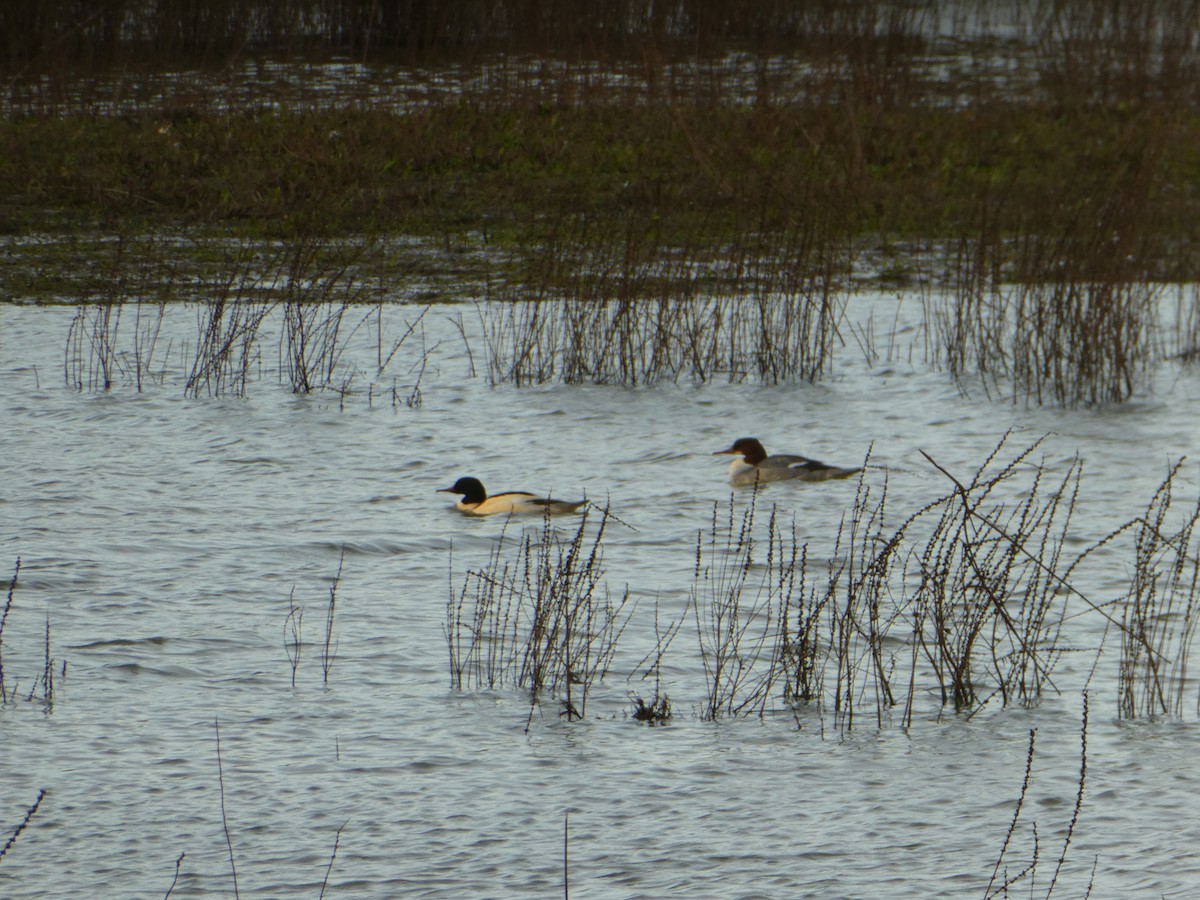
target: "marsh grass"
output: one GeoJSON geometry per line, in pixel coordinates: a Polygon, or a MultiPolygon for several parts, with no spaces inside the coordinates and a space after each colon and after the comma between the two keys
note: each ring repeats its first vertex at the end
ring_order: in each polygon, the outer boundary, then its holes
{"type": "Polygon", "coordinates": [[[1059,640],[1067,606],[1058,601],[1062,584],[1068,582],[1075,563],[1062,557],[1078,492],[1080,468],[1076,459],[1043,497],[1043,468],[1027,464],[1040,442],[1032,444],[1005,463],[996,462],[1004,440],[967,483],[954,479],[955,491],[928,512],[937,515],[924,547],[912,557],[906,573],[914,601],[912,613],[921,653],[935,675],[942,701],[961,711],[976,709],[992,691],[999,693],[1003,702],[1034,703],[1052,683],[1051,675],[1062,651],[1059,640]],[[1018,478],[1025,483],[1015,503],[994,499],[1018,478]]]}
{"type": "Polygon", "coordinates": [[[1092,134],[1113,156],[1104,167],[1094,167],[1096,150],[1078,156],[1070,184],[1040,186],[1040,205],[1035,208],[1019,173],[1007,173],[979,185],[967,226],[961,233],[948,277],[953,299],[930,320],[947,368],[963,386],[980,381],[987,393],[1007,394],[1015,401],[1073,406],[1125,401],[1147,383],[1152,364],[1162,358],[1160,303],[1177,239],[1173,227],[1166,228],[1156,197],[1170,168],[1161,145],[1175,139],[1173,121],[1143,112],[1114,120],[1107,135],[1092,134]]]}
{"type": "MultiPolygon", "coordinates": [[[[822,563],[774,508],[760,516],[758,491],[714,505],[708,529],[697,532],[691,587],[681,615],[663,625],[655,608],[653,646],[633,668],[629,680],[653,681],[653,692],[629,691],[632,719],[654,723],[669,721],[676,706],[663,685],[663,658],[685,625],[694,635],[701,692],[696,715],[705,720],[769,715],[781,709],[811,708],[846,733],[867,717],[879,728],[894,720],[909,728],[918,712],[933,708],[970,718],[990,704],[1031,706],[1058,689],[1054,673],[1065,654],[1088,651],[1071,643],[1071,622],[1080,617],[1102,618],[1122,635],[1119,706],[1122,717],[1184,714],[1190,648],[1196,629],[1200,568],[1192,541],[1200,503],[1183,516],[1169,515],[1176,465],[1139,519],[1116,523],[1109,533],[1084,544],[1071,530],[1083,473],[1078,459],[1053,472],[1035,460],[1041,440],[1011,451],[1007,434],[969,477],[960,478],[927,453],[928,463],[949,482],[947,491],[900,518],[889,512],[888,476],[876,477],[868,452],[853,500],[822,563]],[[1086,560],[1118,548],[1122,535],[1135,536],[1136,565],[1128,596],[1097,601],[1073,586],[1086,560]]],[[[469,570],[457,590],[452,570],[446,629],[453,690],[521,689],[536,703],[544,692],[558,698],[568,718],[582,717],[589,691],[613,666],[618,640],[633,614],[603,591],[600,545],[606,516],[588,547],[583,522],[573,537],[562,537],[548,525],[513,538],[503,531],[483,568],[469,570]]]]}
{"type": "MultiPolygon", "coordinates": [[[[965,387],[1025,402],[1071,406],[1120,402],[1147,385],[1160,356],[1157,285],[1198,277],[1200,230],[1196,191],[1200,57],[1195,4],[1182,0],[1133,4],[1021,0],[1012,4],[764,3],[752,9],[691,2],[645,6],[617,0],[579,9],[493,0],[468,7],[431,0],[387,13],[377,4],[295,6],[263,1],[174,23],[170,2],[155,17],[128,3],[54,31],[66,8],[53,3],[37,17],[0,17],[21,40],[0,41],[12,116],[0,118],[0,172],[14,200],[1,212],[14,235],[83,218],[130,231],[185,221],[211,233],[295,242],[342,235],[418,235],[444,244],[453,284],[487,282],[488,377],[495,382],[636,383],[682,380],[810,381],[824,376],[843,337],[840,320],[849,265],[862,242],[951,249],[942,266],[897,251],[890,273],[944,271],[952,302],[928,322],[935,358],[965,387]],[[435,77],[398,79],[437,86],[395,96],[375,81],[355,82],[336,103],[316,92],[229,104],[224,86],[181,77],[158,89],[126,74],[87,91],[94,64],[131,58],[220,60],[224,69],[273,65],[266,53],[314,51],[363,59],[425,59],[435,77]]],[[[328,307],[290,306],[281,357],[294,390],[348,390],[352,373],[335,371],[341,303],[361,285],[343,277],[337,298],[321,295],[335,274],[308,265],[293,274],[297,303],[318,299],[328,307]]],[[[192,391],[237,391],[248,331],[234,325],[205,342],[192,391]]],[[[78,336],[67,381],[107,386],[113,379],[112,323],[98,316],[78,336]]],[[[1194,293],[1183,321],[1199,321],[1194,293]]],[[[870,360],[868,334],[855,334],[870,360]]]]}
{"type": "Polygon", "coordinates": [[[685,238],[685,245],[667,245],[655,230],[631,226],[619,235],[603,235],[585,220],[573,219],[532,250],[519,266],[520,280],[500,285],[479,311],[487,346],[488,376],[491,383],[608,383],[632,385],[681,380],[777,383],[820,378],[831,361],[846,303],[835,280],[848,266],[851,250],[843,233],[825,230],[814,221],[778,234],[746,235],[731,245],[715,245],[701,234],[685,238]]]}
{"type": "Polygon", "coordinates": [[[785,534],[773,506],[766,527],[766,546],[761,546],[754,531],[758,490],[738,516],[732,496],[724,517],[715,503],[706,542],[702,533],[697,534],[696,557],[690,601],[704,675],[705,695],[699,714],[705,720],[765,714],[775,698],[775,685],[786,676],[784,669],[786,631],[782,624],[788,619],[790,599],[797,589],[798,553],[794,531],[785,534]]]}
{"type": "MultiPolygon", "coordinates": [[[[1014,887],[1019,885],[1028,890],[1028,895],[1051,898],[1059,882],[1083,807],[1087,776],[1088,693],[1082,694],[1082,706],[1080,736],[1080,765],[1072,814],[1063,831],[1062,844],[1049,879],[1041,893],[1035,893],[1036,877],[1042,860],[1041,845],[1036,820],[1030,826],[1029,859],[1011,864],[1018,867],[1015,872],[1010,872],[1009,857],[1032,790],[1035,756],[1036,730],[1030,730],[1024,775],[1011,820],[983,895],[985,899],[1009,897],[1014,887]]],[[[1095,866],[1093,863],[1092,874],[1083,896],[1090,898],[1094,882],[1095,866]]]]}
{"type": "MultiPolygon", "coordinates": [[[[1176,478],[1183,460],[1174,465],[1148,504],[1145,512],[1134,524],[1134,562],[1130,576],[1130,586],[1123,605],[1117,706],[1120,717],[1129,719],[1159,715],[1183,717],[1186,690],[1195,688],[1195,679],[1188,676],[1188,665],[1200,610],[1200,563],[1193,534],[1200,519],[1200,502],[1181,513],[1172,510],[1176,478]]],[[[1200,694],[1195,701],[1200,711],[1200,694]]]]}
{"type": "Polygon", "coordinates": [[[893,524],[887,514],[887,482],[862,477],[823,571],[810,560],[810,547],[782,528],[773,514],[763,535],[756,534],[754,500],[740,513],[713,518],[707,543],[700,539],[690,604],[707,688],[701,718],[763,714],[775,700],[831,712],[837,728],[849,731],[865,712],[881,727],[898,707],[902,724],[911,724],[917,699],[932,694],[939,706],[970,715],[997,697],[1002,705],[1035,703],[1054,684],[1052,674],[1063,653],[1069,581],[1077,565],[1111,537],[1068,559],[1065,555],[1081,472],[1076,461],[1047,489],[1042,467],[1029,462],[1037,442],[1002,463],[1003,440],[975,474],[966,482],[951,478],[954,489],[893,524]]]}
{"type": "Polygon", "coordinates": [[[456,594],[452,580],[446,627],[452,689],[456,690],[517,688],[528,693],[532,709],[547,695],[561,703],[561,714],[569,720],[583,719],[593,687],[605,678],[630,613],[628,591],[615,600],[606,586],[602,542],[610,517],[605,509],[589,535],[589,507],[572,535],[561,535],[546,517],[541,530],[527,529],[513,540],[506,529],[496,541],[485,566],[468,571],[456,594]]]}
{"type": "MultiPolygon", "coordinates": [[[[428,345],[423,327],[428,304],[393,337],[385,320],[384,284],[370,280],[369,268],[386,253],[376,242],[309,238],[295,242],[238,241],[205,248],[192,245],[190,253],[213,257],[205,264],[189,260],[186,272],[172,271],[157,280],[143,272],[146,263],[135,251],[119,249],[137,242],[119,239],[104,280],[110,285],[105,295],[80,303],[66,335],[63,370],[68,387],[100,393],[131,386],[140,393],[151,385],[166,386],[172,344],[163,340],[169,300],[182,300],[197,310],[195,343],[183,341],[179,355],[188,367],[183,388],[185,396],[243,396],[270,366],[263,361],[263,339],[274,333],[279,341],[275,376],[300,395],[332,391],[344,405],[357,381],[366,381],[367,402],[388,391],[384,380],[389,378],[393,406],[417,407],[422,403],[421,381],[436,344],[428,345]],[[364,367],[346,362],[348,348],[371,343],[375,364],[364,367]],[[405,374],[391,372],[407,365],[405,374]]],[[[89,282],[81,282],[78,289],[91,298],[89,282]]]]}

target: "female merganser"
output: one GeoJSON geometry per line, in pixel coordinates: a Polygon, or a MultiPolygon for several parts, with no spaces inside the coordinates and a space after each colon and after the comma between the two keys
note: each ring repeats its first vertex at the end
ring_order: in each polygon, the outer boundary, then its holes
{"type": "Polygon", "coordinates": [[[761,483],[784,480],[819,481],[846,478],[859,472],[862,468],[845,468],[832,466],[797,455],[768,455],[760,442],[753,438],[740,438],[728,449],[716,452],[712,455],[735,454],[741,457],[732,461],[729,468],[729,481],[735,486],[747,486],[761,483]]]}
{"type": "Polygon", "coordinates": [[[549,498],[538,497],[531,493],[519,491],[505,492],[488,496],[482,483],[474,477],[464,477],[458,479],[452,487],[438,490],[463,496],[456,504],[457,509],[469,515],[480,516],[511,513],[564,514],[574,512],[587,503],[586,499],[579,501],[562,501],[549,498]]]}

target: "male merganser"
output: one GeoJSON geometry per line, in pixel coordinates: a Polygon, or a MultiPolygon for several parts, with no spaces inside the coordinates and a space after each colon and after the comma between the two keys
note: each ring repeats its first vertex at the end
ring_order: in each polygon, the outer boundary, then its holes
{"type": "Polygon", "coordinates": [[[819,481],[847,478],[861,471],[861,467],[855,468],[835,467],[797,455],[768,455],[760,442],[753,438],[740,438],[728,449],[716,452],[712,455],[735,454],[741,457],[732,461],[729,468],[729,481],[735,486],[749,486],[758,483],[786,480],[819,481]]]}
{"type": "Polygon", "coordinates": [[[549,498],[538,497],[531,493],[519,491],[505,492],[488,496],[482,483],[474,477],[464,477],[458,479],[452,487],[438,490],[463,496],[456,504],[457,509],[469,515],[480,516],[511,513],[564,514],[574,512],[587,503],[586,499],[579,501],[562,501],[549,498]]]}

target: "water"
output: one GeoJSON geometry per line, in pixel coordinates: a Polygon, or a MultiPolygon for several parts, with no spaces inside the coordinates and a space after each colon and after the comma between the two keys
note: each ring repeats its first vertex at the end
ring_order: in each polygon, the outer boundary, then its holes
{"type": "MultiPolygon", "coordinates": [[[[775,452],[803,452],[837,465],[859,464],[873,443],[868,481],[888,480],[889,508],[896,521],[949,488],[919,449],[962,477],[974,472],[1009,429],[1013,453],[1045,435],[1034,458],[1060,479],[1078,453],[1085,468],[1073,529],[1081,546],[1142,511],[1170,464],[1196,445],[1197,374],[1164,367],[1152,388],[1122,408],[1070,411],[1022,408],[960,395],[945,375],[908,361],[872,366],[847,347],[822,385],[494,388],[474,377],[448,306],[425,317],[430,354],[417,407],[403,402],[417,376],[399,359],[370,395],[296,397],[274,377],[269,349],[243,399],[182,396],[195,312],[168,307],[163,379],[140,393],[122,379],[107,395],[63,387],[63,353],[73,309],[0,306],[0,564],[23,563],[4,634],[5,681],[16,697],[0,708],[0,829],[11,834],[42,787],[47,798],[0,864],[3,897],[164,896],[181,864],[172,897],[233,896],[256,897],[318,897],[362,897],[560,896],[566,815],[571,897],[982,897],[1008,830],[1035,728],[1034,779],[1006,861],[1011,876],[1030,861],[1034,821],[1041,845],[1034,895],[1043,896],[1058,859],[1079,783],[1082,688],[1090,686],[1086,797],[1054,896],[1119,896],[1192,897],[1199,889],[1195,688],[1184,721],[1116,721],[1117,640],[1094,615],[1072,620],[1054,692],[1034,709],[990,705],[971,719],[943,712],[924,689],[911,730],[862,716],[848,734],[813,710],[793,714],[777,702],[767,719],[701,721],[703,686],[694,625],[683,628],[663,663],[676,717],[668,727],[645,727],[629,719],[629,694],[652,692],[631,670],[652,645],[655,604],[664,622],[681,614],[689,592],[697,535],[730,500],[719,450],[741,435],[757,435],[775,452]],[[451,586],[485,564],[504,523],[461,518],[437,490],[470,473],[494,490],[524,488],[609,501],[618,517],[604,540],[606,585],[639,601],[609,677],[590,698],[585,722],[566,723],[551,702],[535,713],[516,691],[452,693],[443,631],[451,586]],[[303,610],[303,649],[293,684],[285,637],[290,602],[303,610]],[[341,564],[328,684],[320,658],[330,591],[341,564]],[[56,676],[53,703],[42,702],[47,621],[56,676]]],[[[855,482],[771,487],[766,494],[821,559],[855,495],[855,482]]],[[[1077,578],[1090,597],[1119,596],[1132,559],[1128,541],[1117,541],[1077,578]]],[[[891,322],[891,298],[862,296],[851,313],[891,322]]],[[[1183,507],[1195,502],[1199,473],[1187,462],[1175,486],[1183,507]]],[[[364,332],[346,363],[368,369],[374,335],[364,332]]],[[[393,329],[414,310],[388,310],[393,329]]]]}

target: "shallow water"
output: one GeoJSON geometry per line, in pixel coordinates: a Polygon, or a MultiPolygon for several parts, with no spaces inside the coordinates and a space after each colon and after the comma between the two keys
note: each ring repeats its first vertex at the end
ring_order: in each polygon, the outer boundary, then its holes
{"type": "MultiPolygon", "coordinates": [[[[1080,547],[1142,511],[1170,465],[1196,444],[1197,373],[1163,367],[1153,388],[1120,409],[1027,409],[960,394],[945,374],[908,362],[871,366],[843,348],[822,385],[496,388],[468,375],[467,346],[449,319],[457,310],[437,307],[424,319],[430,352],[417,407],[403,403],[416,377],[400,359],[369,394],[295,396],[273,376],[269,349],[244,399],[183,396],[187,342],[195,339],[195,312],[169,306],[163,329],[174,336],[161,379],[140,393],[123,379],[106,395],[63,386],[63,351],[74,309],[0,306],[0,565],[22,567],[3,635],[4,682],[15,697],[0,708],[0,826],[10,834],[42,787],[47,798],[0,865],[4,897],[163,896],[184,853],[172,897],[232,896],[274,897],[328,897],[542,897],[562,893],[566,814],[571,897],[982,897],[1014,813],[1032,729],[1037,729],[1033,782],[1007,861],[1010,876],[1029,862],[1034,820],[1041,845],[1035,896],[1050,883],[1074,805],[1080,766],[1081,690],[1090,688],[1086,797],[1054,895],[1091,896],[1192,896],[1200,885],[1196,689],[1185,721],[1117,722],[1118,643],[1096,616],[1072,619],[1057,689],[1034,709],[990,705],[971,719],[944,713],[924,690],[912,729],[862,716],[848,733],[814,709],[743,720],[702,721],[703,683],[694,627],[682,629],[663,664],[676,719],[654,729],[629,720],[629,694],[651,690],[631,673],[652,644],[655,603],[664,621],[682,613],[691,584],[697,535],[731,498],[717,450],[750,433],[769,447],[852,466],[871,452],[868,484],[887,482],[890,515],[898,520],[949,488],[919,449],[962,477],[974,472],[1010,429],[1013,453],[1046,435],[1034,458],[1060,479],[1078,453],[1085,468],[1072,530],[1080,547]],[[551,702],[533,714],[518,692],[451,692],[444,629],[450,587],[484,564],[505,523],[461,518],[437,489],[471,473],[488,485],[607,500],[618,517],[603,540],[607,587],[639,601],[607,681],[590,698],[585,722],[564,723],[551,702]],[[339,564],[333,662],[326,685],[320,659],[329,594],[339,564]],[[285,644],[289,602],[305,611],[295,686],[285,644]],[[42,685],[47,622],[57,679],[51,704],[42,685]]],[[[765,494],[818,559],[827,557],[856,484],[772,486],[765,494]]],[[[1077,578],[1090,597],[1119,596],[1132,559],[1129,541],[1116,542],[1077,578]]],[[[1188,462],[1175,485],[1183,506],[1194,504],[1200,473],[1188,462]]],[[[374,335],[365,332],[346,363],[368,369],[374,335]]],[[[850,312],[887,309],[894,298],[863,296],[850,312]]],[[[388,310],[394,329],[415,310],[388,310]]]]}

